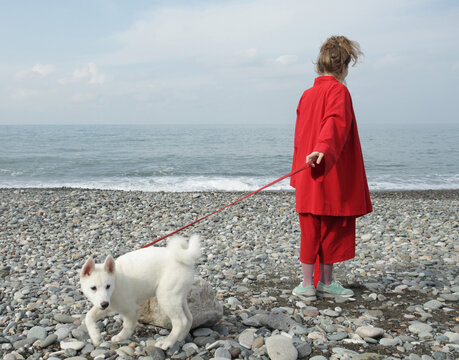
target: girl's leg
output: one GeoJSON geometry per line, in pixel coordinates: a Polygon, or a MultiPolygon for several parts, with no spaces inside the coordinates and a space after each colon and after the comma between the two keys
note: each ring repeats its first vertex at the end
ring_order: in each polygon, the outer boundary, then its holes
{"type": "Polygon", "coordinates": [[[314,264],[310,264],[302,263],[303,282],[302,286],[304,287],[313,285],[313,284],[314,264]]]}
{"type": "Polygon", "coordinates": [[[318,254],[320,242],[320,216],[309,214],[305,214],[299,213],[301,233],[300,262],[301,262],[303,275],[303,286],[308,286],[313,285],[313,275],[314,277],[314,285],[316,285],[318,281],[318,276],[320,272],[318,254]]]}
{"type": "Polygon", "coordinates": [[[321,272],[320,281],[327,286],[331,284],[331,282],[333,279],[333,263],[331,264],[322,264],[321,262],[320,266],[321,272]]]}

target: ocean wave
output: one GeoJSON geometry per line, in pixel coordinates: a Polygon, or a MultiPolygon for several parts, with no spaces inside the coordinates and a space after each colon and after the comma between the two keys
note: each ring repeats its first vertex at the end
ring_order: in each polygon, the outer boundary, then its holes
{"type": "MultiPolygon", "coordinates": [[[[272,182],[276,178],[241,176],[237,177],[205,176],[163,176],[161,177],[126,177],[71,180],[40,180],[0,179],[0,187],[7,188],[76,188],[131,191],[162,192],[206,192],[219,191],[228,192],[237,191],[248,192],[256,190],[272,182]]],[[[387,175],[369,178],[369,185],[370,191],[393,190],[434,190],[459,189],[459,174],[451,175],[432,175],[421,178],[414,176],[395,177],[387,175]]],[[[266,189],[268,191],[293,191],[289,184],[289,179],[285,179],[266,189]]]]}

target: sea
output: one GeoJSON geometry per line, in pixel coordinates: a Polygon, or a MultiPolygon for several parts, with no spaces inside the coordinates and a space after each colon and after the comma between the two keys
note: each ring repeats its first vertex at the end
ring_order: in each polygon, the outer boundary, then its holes
{"type": "MultiPolygon", "coordinates": [[[[164,125],[22,125],[0,126],[0,188],[77,188],[156,192],[253,191],[291,172],[293,145],[294,125],[283,126],[237,125],[164,125]]],[[[436,124],[424,125],[402,124],[363,124],[358,125],[370,191],[459,189],[459,124],[436,124]]],[[[284,179],[266,190],[292,190],[288,180],[284,179]]]]}

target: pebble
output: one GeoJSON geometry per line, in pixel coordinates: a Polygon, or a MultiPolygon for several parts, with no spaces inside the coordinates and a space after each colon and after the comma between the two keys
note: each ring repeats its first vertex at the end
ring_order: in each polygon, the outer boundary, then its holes
{"type": "Polygon", "coordinates": [[[28,331],[27,336],[28,339],[36,339],[43,340],[47,337],[47,333],[46,329],[40,326],[34,326],[28,331]]]}
{"type": "Polygon", "coordinates": [[[63,314],[55,314],[54,316],[54,320],[59,323],[72,323],[76,320],[72,316],[63,314]]]}
{"type": "Polygon", "coordinates": [[[454,244],[458,237],[457,214],[459,191],[372,193],[374,213],[357,219],[357,258],[336,265],[335,276],[345,285],[350,285],[356,294],[353,298],[319,299],[314,302],[306,302],[292,295],[291,291],[301,280],[299,261],[299,224],[294,208],[294,193],[272,192],[261,193],[216,215],[184,232],[184,237],[196,232],[202,236],[203,254],[196,265],[196,273],[211,283],[225,309],[223,320],[216,325],[193,329],[186,339],[167,352],[152,346],[159,335],[165,336],[169,332],[150,325],[140,325],[129,341],[118,345],[107,341],[122,326],[119,317],[109,317],[99,323],[106,341],[95,349],[91,343],[83,323],[89,304],[79,289],[79,272],[81,265],[90,254],[101,261],[108,252],[118,256],[151,241],[239,197],[240,193],[155,193],[62,189],[0,189],[0,260],[1,298],[0,307],[0,356],[4,359],[27,359],[94,358],[98,360],[120,358],[198,360],[241,358],[252,360],[267,358],[281,349],[288,357],[336,360],[385,358],[380,353],[416,360],[448,359],[458,351],[459,320],[456,315],[459,292],[457,273],[458,253],[454,244]],[[364,352],[353,354],[358,346],[364,352]]]}
{"type": "Polygon", "coordinates": [[[379,338],[383,336],[384,334],[384,329],[370,326],[361,326],[356,329],[356,334],[363,338],[369,337],[367,338],[379,338]]]}
{"type": "Polygon", "coordinates": [[[250,349],[251,349],[254,341],[255,340],[254,331],[250,329],[246,330],[239,335],[238,340],[239,344],[245,348],[250,349]]]}
{"type": "Polygon", "coordinates": [[[339,316],[339,313],[333,310],[329,309],[326,309],[321,312],[321,313],[326,316],[332,317],[336,317],[339,316]]]}
{"type": "Polygon", "coordinates": [[[58,340],[62,340],[68,337],[70,333],[70,329],[66,327],[61,327],[57,329],[56,328],[55,334],[57,335],[58,339],[58,340]]]}
{"type": "Polygon", "coordinates": [[[194,330],[193,331],[193,336],[196,337],[201,337],[210,336],[212,333],[213,335],[213,330],[209,328],[198,328],[194,330]]]}
{"type": "Polygon", "coordinates": [[[301,359],[302,359],[308,356],[312,353],[312,348],[310,344],[305,342],[303,342],[297,346],[296,347],[298,354],[298,358],[301,359]]]}
{"type": "Polygon", "coordinates": [[[443,307],[443,305],[440,301],[436,300],[430,300],[423,305],[424,309],[437,310],[443,307]]]}
{"type": "Polygon", "coordinates": [[[51,345],[58,341],[58,336],[55,334],[50,334],[43,340],[39,340],[33,344],[39,348],[46,348],[51,345]]]}
{"type": "Polygon", "coordinates": [[[224,359],[232,359],[231,353],[226,349],[224,347],[220,347],[215,351],[214,356],[215,358],[224,359]]]}
{"type": "Polygon", "coordinates": [[[197,353],[198,353],[199,349],[197,345],[193,343],[187,343],[183,345],[182,350],[186,352],[187,357],[189,357],[197,353]]]}
{"type": "Polygon", "coordinates": [[[396,338],[391,339],[389,338],[384,338],[380,339],[379,343],[384,346],[395,346],[400,344],[400,340],[396,338]]]}
{"type": "Polygon", "coordinates": [[[411,324],[408,329],[413,333],[418,334],[425,333],[429,333],[433,330],[431,326],[427,324],[419,322],[414,322],[416,323],[411,324]]]}
{"type": "Polygon", "coordinates": [[[72,349],[77,351],[82,349],[85,345],[85,343],[81,341],[61,341],[60,344],[61,349],[63,350],[72,349]]]}
{"type": "Polygon", "coordinates": [[[459,334],[458,332],[454,332],[448,331],[444,333],[444,337],[445,335],[449,340],[450,342],[455,344],[459,344],[459,334]]]}
{"type": "Polygon", "coordinates": [[[150,346],[145,349],[145,350],[148,355],[154,360],[165,360],[166,358],[166,356],[163,350],[157,347],[153,346],[150,346]]]}
{"type": "Polygon", "coordinates": [[[267,352],[271,360],[296,360],[298,356],[298,350],[294,347],[291,339],[283,335],[274,335],[268,338],[267,338],[266,342],[267,352]]]}

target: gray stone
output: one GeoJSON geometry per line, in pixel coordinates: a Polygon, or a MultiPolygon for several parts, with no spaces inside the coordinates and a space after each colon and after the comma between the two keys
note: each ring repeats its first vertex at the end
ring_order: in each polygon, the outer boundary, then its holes
{"type": "Polygon", "coordinates": [[[11,268],[10,266],[4,266],[0,268],[0,277],[5,277],[9,275],[11,268]]]}
{"type": "Polygon", "coordinates": [[[384,356],[379,354],[373,353],[364,353],[353,356],[351,359],[354,360],[379,360],[385,358],[384,356]]]}
{"type": "Polygon", "coordinates": [[[213,330],[209,328],[198,328],[193,331],[193,336],[195,337],[210,336],[213,332],[213,330]]]}
{"type": "Polygon", "coordinates": [[[231,353],[226,349],[223,347],[219,347],[215,352],[214,356],[215,358],[224,359],[232,359],[231,353]]]}
{"type": "Polygon", "coordinates": [[[56,329],[55,333],[57,336],[59,341],[65,339],[70,333],[70,329],[67,327],[61,327],[57,329],[56,329]]]}
{"type": "Polygon", "coordinates": [[[339,316],[339,313],[333,310],[329,309],[324,309],[321,313],[326,316],[332,317],[336,317],[339,316]]]}
{"type": "Polygon", "coordinates": [[[388,346],[388,347],[392,346],[396,346],[400,344],[400,340],[397,338],[389,339],[391,338],[382,338],[381,340],[380,338],[379,344],[383,346],[388,346]]]}
{"type": "Polygon", "coordinates": [[[199,349],[197,345],[193,343],[187,343],[183,345],[182,350],[186,352],[187,357],[189,357],[199,352],[199,349]]]}
{"type": "Polygon", "coordinates": [[[292,326],[298,326],[298,323],[289,317],[289,316],[282,313],[271,313],[267,314],[257,314],[243,321],[243,324],[249,326],[258,326],[256,327],[266,326],[274,330],[288,331],[292,326]]]}
{"type": "Polygon", "coordinates": [[[9,353],[3,356],[3,360],[16,360],[16,358],[15,354],[11,353],[9,353]]]}
{"type": "Polygon", "coordinates": [[[333,341],[339,341],[348,338],[348,333],[344,332],[345,331],[341,331],[334,334],[327,335],[328,340],[333,341]]]}
{"type": "Polygon", "coordinates": [[[19,349],[25,346],[32,344],[36,339],[34,338],[27,338],[29,339],[24,339],[16,341],[13,344],[14,349],[18,350],[19,349]]]}
{"type": "Polygon", "coordinates": [[[85,345],[85,343],[81,341],[61,341],[60,344],[61,349],[65,350],[70,349],[76,350],[77,351],[81,350],[85,345]]]}
{"type": "Polygon", "coordinates": [[[128,346],[122,346],[116,350],[117,354],[121,356],[122,357],[127,355],[128,356],[132,357],[134,354],[134,349],[128,346]]]}
{"type": "Polygon", "coordinates": [[[436,300],[431,300],[427,302],[423,305],[424,307],[424,309],[436,310],[440,309],[443,305],[440,301],[436,300]]]}
{"type": "Polygon", "coordinates": [[[54,316],[54,320],[59,323],[72,323],[76,320],[72,316],[64,314],[55,314],[54,316]]]}
{"type": "Polygon", "coordinates": [[[275,335],[270,337],[266,340],[266,344],[267,352],[271,360],[296,360],[298,356],[298,350],[294,347],[291,339],[283,335],[275,335]]]}
{"type": "Polygon", "coordinates": [[[93,345],[89,343],[86,343],[86,344],[82,350],[81,348],[81,354],[83,355],[90,354],[95,349],[93,345]]]}
{"type": "MultiPolygon", "coordinates": [[[[191,290],[187,298],[190,311],[193,317],[192,329],[203,326],[211,326],[217,323],[223,316],[223,305],[215,298],[215,292],[209,282],[199,277],[196,276],[191,290]]],[[[171,329],[171,324],[170,320],[161,310],[158,305],[156,297],[150,299],[141,305],[139,321],[168,329],[171,329]]]]}
{"type": "Polygon", "coordinates": [[[252,347],[253,342],[255,338],[254,333],[254,331],[248,330],[244,330],[238,337],[238,341],[240,345],[247,349],[251,349],[252,347]]]}
{"type": "Polygon", "coordinates": [[[378,340],[374,338],[368,337],[364,337],[363,340],[368,343],[373,344],[378,344],[378,340]]]}
{"type": "Polygon", "coordinates": [[[194,343],[199,346],[205,346],[205,345],[213,343],[216,339],[214,336],[207,336],[203,337],[197,337],[193,339],[194,343]]]}
{"type": "Polygon", "coordinates": [[[459,333],[455,332],[448,331],[443,334],[448,338],[450,342],[455,344],[459,344],[459,333]]]}
{"type": "Polygon", "coordinates": [[[145,348],[146,353],[154,360],[165,360],[166,358],[166,356],[163,350],[157,347],[153,346],[149,346],[145,348]]]}
{"type": "Polygon", "coordinates": [[[297,346],[296,347],[298,354],[298,358],[301,359],[305,358],[311,354],[312,353],[312,349],[311,345],[305,342],[303,342],[297,346]]]}
{"type": "Polygon", "coordinates": [[[381,338],[384,334],[384,330],[380,328],[369,326],[361,326],[356,329],[356,332],[359,336],[363,338],[367,337],[372,338],[381,338]]]}
{"type": "Polygon", "coordinates": [[[421,358],[423,360],[433,360],[433,358],[428,355],[422,355],[421,358]]]}
{"type": "Polygon", "coordinates": [[[47,337],[47,333],[46,329],[40,326],[33,326],[27,333],[27,338],[30,339],[36,339],[43,340],[47,337]]]}
{"type": "Polygon", "coordinates": [[[35,344],[38,348],[45,348],[53,344],[58,341],[58,336],[55,334],[51,334],[46,337],[46,338],[42,340],[38,340],[35,344]]]}
{"type": "Polygon", "coordinates": [[[455,294],[440,294],[440,298],[444,299],[444,300],[452,302],[455,302],[459,301],[459,295],[455,294]]]}
{"type": "Polygon", "coordinates": [[[418,334],[423,333],[430,332],[433,330],[431,326],[427,324],[419,322],[415,322],[409,326],[408,330],[413,333],[418,334]]]}
{"type": "Polygon", "coordinates": [[[71,332],[73,337],[76,339],[81,341],[86,340],[90,337],[89,336],[86,331],[85,331],[81,328],[76,328],[78,329],[73,329],[71,332]]]}
{"type": "Polygon", "coordinates": [[[358,355],[359,355],[359,353],[351,350],[339,347],[334,347],[332,350],[333,353],[338,355],[339,356],[344,356],[352,357],[358,355]]]}

